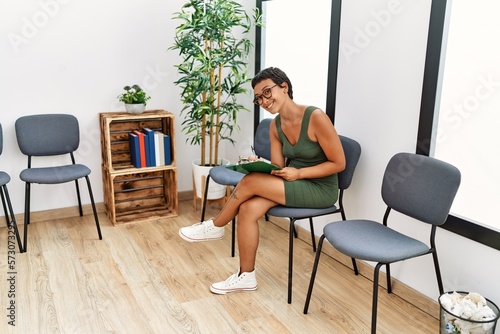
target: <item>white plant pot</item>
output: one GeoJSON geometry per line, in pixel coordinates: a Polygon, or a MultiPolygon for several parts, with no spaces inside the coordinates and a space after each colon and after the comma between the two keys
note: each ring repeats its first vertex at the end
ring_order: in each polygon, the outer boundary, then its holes
{"type": "MultiPolygon", "coordinates": [[[[210,170],[213,167],[200,166],[201,160],[197,159],[192,162],[194,183],[196,194],[198,198],[203,198],[202,188],[206,185],[201,183],[203,179],[205,183],[210,170]]],[[[226,194],[226,186],[217,183],[212,180],[210,180],[208,192],[207,197],[208,200],[211,200],[223,198],[226,194]]],[[[229,165],[230,161],[226,159],[220,159],[222,163],[219,163],[219,165],[229,165]]]]}
{"type": "Polygon", "coordinates": [[[145,108],[145,104],[126,104],[125,102],[125,108],[128,113],[137,114],[144,112],[145,108]]]}

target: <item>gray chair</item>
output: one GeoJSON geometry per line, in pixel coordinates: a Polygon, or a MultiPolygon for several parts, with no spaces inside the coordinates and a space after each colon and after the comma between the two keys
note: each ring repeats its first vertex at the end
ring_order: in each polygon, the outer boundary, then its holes
{"type": "MultiPolygon", "coordinates": [[[[211,179],[218,184],[228,186],[236,186],[245,174],[240,172],[229,169],[224,166],[217,166],[210,169],[209,173],[206,179],[205,192],[203,197],[201,217],[201,221],[204,221],[205,215],[206,203],[208,195],[208,191],[209,183],[211,179]]],[[[253,149],[256,155],[265,159],[270,160],[271,156],[270,149],[270,136],[269,134],[272,118],[267,118],[260,121],[255,133],[253,149]]],[[[234,218],[232,222],[232,241],[231,256],[234,257],[235,253],[235,242],[236,218],[234,218]]]]}
{"type": "Polygon", "coordinates": [[[350,257],[367,261],[372,261],[377,263],[374,269],[371,332],[376,333],[379,270],[384,265],[386,266],[387,284],[387,291],[391,294],[390,264],[428,254],[432,254],[440,294],[444,294],[435,243],[435,237],[437,226],[444,224],[460,184],[461,176],[460,171],[455,167],[445,162],[430,157],[408,153],[398,153],[391,158],[386,168],[383,179],[381,192],[383,200],[387,206],[382,223],[370,220],[348,220],[329,223],[324,227],[323,234],[320,238],[304,308],[304,314],[307,314],[323,243],[325,238],[340,252],[350,257]],[[388,219],[391,209],[430,225],[430,246],[416,239],[388,227],[388,219]]]}
{"type": "Polygon", "coordinates": [[[58,184],[75,181],[80,217],[83,213],[78,182],[81,177],[86,179],[98,234],[100,241],[102,236],[89,177],[91,170],[85,165],[75,163],[74,152],[78,148],[80,140],[78,119],[72,115],[64,114],[41,114],[20,117],[15,124],[17,141],[21,152],[28,157],[27,168],[20,172],[20,179],[25,182],[24,237],[24,252],[27,248],[27,241],[28,225],[30,221],[30,200],[31,184],[58,184]],[[71,157],[70,164],[60,166],[40,167],[32,167],[32,157],[46,157],[67,154],[71,157]]]}
{"type": "MultiPolygon", "coordinates": [[[[348,189],[351,184],[353,176],[361,154],[361,147],[358,142],[350,138],[340,135],[340,139],[342,144],[346,160],[346,166],[344,170],[338,174],[339,192],[338,206],[334,205],[330,207],[318,209],[312,208],[298,208],[279,205],[272,208],[267,211],[267,215],[277,217],[288,218],[290,222],[289,233],[289,255],[288,278],[288,303],[290,304],[292,300],[292,286],[293,264],[293,244],[294,240],[297,236],[295,225],[296,221],[302,219],[308,219],[310,227],[313,251],[316,252],[316,242],[313,222],[313,218],[326,215],[340,213],[343,220],[346,219],[343,203],[343,199],[344,191],[348,189]]],[[[352,259],[354,270],[357,275],[357,267],[354,259],[352,259]]]]}
{"type": "MultiPolygon", "coordinates": [[[[10,181],[10,177],[5,171],[0,171],[0,195],[2,203],[8,229],[12,229],[14,234],[13,236],[17,241],[20,252],[24,252],[19,233],[15,216],[12,206],[8,190],[7,185],[10,181]]],[[[3,148],[3,133],[2,126],[0,123],[0,155],[2,154],[3,148]]],[[[9,230],[7,241],[7,248],[11,251],[11,239],[12,241],[11,235],[9,230]]],[[[12,249],[15,249],[15,245],[12,249]]]]}

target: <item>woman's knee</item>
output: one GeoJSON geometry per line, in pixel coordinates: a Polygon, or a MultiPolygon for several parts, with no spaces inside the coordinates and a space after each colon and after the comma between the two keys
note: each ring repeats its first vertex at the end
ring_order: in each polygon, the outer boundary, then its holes
{"type": "Polygon", "coordinates": [[[259,205],[258,201],[249,200],[242,203],[239,208],[238,216],[238,220],[246,221],[251,220],[256,221],[263,215],[259,212],[263,211],[262,205],[259,205]]]}
{"type": "Polygon", "coordinates": [[[252,205],[251,201],[247,201],[245,202],[244,202],[240,205],[238,215],[239,220],[247,220],[249,217],[252,210],[253,205],[252,205]]]}
{"type": "Polygon", "coordinates": [[[255,183],[255,177],[252,175],[254,174],[247,174],[240,180],[237,186],[238,189],[251,189],[255,183]]]}

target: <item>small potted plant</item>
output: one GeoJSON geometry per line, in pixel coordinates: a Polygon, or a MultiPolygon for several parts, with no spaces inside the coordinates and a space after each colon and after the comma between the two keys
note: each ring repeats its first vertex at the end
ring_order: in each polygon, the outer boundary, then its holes
{"type": "Polygon", "coordinates": [[[143,112],[145,110],[146,102],[151,98],[140,86],[136,84],[132,86],[124,86],[125,93],[120,94],[118,97],[119,101],[124,102],[126,111],[130,113],[138,114],[143,112]]]}

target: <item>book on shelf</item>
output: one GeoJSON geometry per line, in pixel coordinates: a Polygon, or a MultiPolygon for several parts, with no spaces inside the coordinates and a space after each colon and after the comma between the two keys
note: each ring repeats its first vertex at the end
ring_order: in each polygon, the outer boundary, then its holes
{"type": "Polygon", "coordinates": [[[159,131],[155,131],[154,133],[155,143],[155,152],[156,166],[160,166],[164,165],[163,147],[163,135],[164,134],[159,131]]]}
{"type": "Polygon", "coordinates": [[[134,167],[139,168],[141,167],[140,146],[139,141],[139,137],[134,133],[132,132],[128,134],[129,141],[130,153],[131,162],[134,167]]]}
{"type": "Polygon", "coordinates": [[[142,129],[142,131],[145,135],[145,138],[147,142],[147,150],[146,152],[147,156],[146,161],[147,159],[147,167],[151,167],[156,166],[156,162],[155,145],[154,131],[147,127],[142,129]]]}
{"type": "Polygon", "coordinates": [[[163,140],[164,144],[164,153],[165,165],[169,165],[172,164],[171,157],[171,139],[169,135],[164,134],[163,140]]]}
{"type": "Polygon", "coordinates": [[[158,159],[157,161],[157,165],[160,166],[165,165],[164,146],[164,138],[163,140],[164,135],[163,133],[159,131],[155,131],[155,137],[156,141],[155,142],[157,145],[156,150],[158,159]]]}
{"type": "Polygon", "coordinates": [[[269,162],[261,160],[246,163],[231,165],[226,166],[226,168],[239,172],[243,173],[256,172],[267,173],[271,173],[272,170],[278,170],[282,169],[282,168],[269,162]]]}
{"type": "Polygon", "coordinates": [[[145,134],[142,132],[138,130],[134,130],[133,133],[137,135],[139,139],[140,159],[140,167],[147,167],[146,152],[147,150],[146,145],[145,134]]]}

